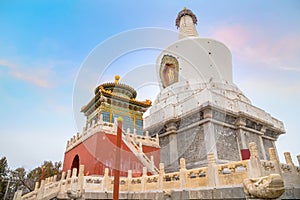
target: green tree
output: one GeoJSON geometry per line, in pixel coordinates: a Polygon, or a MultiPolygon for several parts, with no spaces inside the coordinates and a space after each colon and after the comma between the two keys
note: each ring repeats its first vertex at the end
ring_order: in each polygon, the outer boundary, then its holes
{"type": "Polygon", "coordinates": [[[7,181],[8,166],[6,157],[2,157],[0,160],[0,199],[4,199],[5,191],[6,191],[7,181]]]}
{"type": "Polygon", "coordinates": [[[61,166],[62,166],[61,162],[57,162],[53,163],[52,161],[44,161],[44,163],[40,166],[35,168],[27,173],[25,169],[23,168],[18,168],[13,171],[11,171],[11,176],[15,183],[15,188],[23,191],[23,194],[27,193],[34,190],[35,184],[36,182],[40,182],[42,177],[42,170],[44,166],[44,178],[50,177],[56,175],[59,179],[61,175],[61,166]]]}
{"type": "Polygon", "coordinates": [[[14,184],[13,188],[16,190],[21,190],[26,193],[27,192],[29,192],[33,190],[31,186],[31,180],[27,178],[27,174],[26,170],[22,167],[19,167],[12,171],[10,171],[10,179],[13,180],[14,184]]]}
{"type": "Polygon", "coordinates": [[[6,190],[7,185],[9,182],[9,187],[5,197],[6,200],[9,199],[13,199],[14,193],[18,190],[22,190],[23,195],[34,190],[35,184],[36,182],[40,182],[42,177],[42,169],[44,166],[44,178],[46,178],[52,176],[57,175],[57,178],[60,179],[61,173],[61,166],[62,166],[61,162],[44,161],[42,165],[37,167],[32,170],[28,171],[26,170],[22,167],[17,168],[13,170],[9,170],[7,164],[6,158],[5,157],[0,160],[0,199],[4,199],[4,197],[6,190]]]}

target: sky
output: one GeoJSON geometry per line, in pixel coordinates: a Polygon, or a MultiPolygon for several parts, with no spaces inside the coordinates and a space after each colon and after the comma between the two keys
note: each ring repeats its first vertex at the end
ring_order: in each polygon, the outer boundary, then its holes
{"type": "MultiPolygon", "coordinates": [[[[256,106],[264,110],[285,123],[286,134],[280,136],[276,144],[281,161],[284,162],[283,152],[290,151],[294,161],[298,165],[296,155],[300,155],[300,125],[299,121],[300,109],[300,2],[296,0],[263,1],[253,0],[238,1],[196,0],[185,1],[181,0],[163,1],[156,0],[146,1],[108,1],[50,0],[38,1],[30,0],[26,1],[0,0],[0,153],[0,157],[6,156],[10,168],[22,167],[33,169],[45,160],[62,161],[67,140],[82,129],[84,118],[74,100],[77,80],[80,76],[82,67],[95,48],[109,40],[127,31],[152,27],[163,29],[176,33],[175,20],[179,11],[186,7],[194,12],[198,19],[197,29],[200,37],[211,38],[221,41],[230,48],[233,59],[233,76],[234,82],[252,102],[256,106]]],[[[115,74],[125,75],[131,70],[137,70],[138,66],[146,66],[151,67],[160,51],[156,48],[132,52],[114,59],[109,68],[105,68],[105,73],[98,74],[101,70],[92,72],[99,82],[112,80],[115,74]]],[[[138,86],[139,99],[143,100],[147,98],[153,101],[158,90],[155,83],[138,86]]],[[[87,101],[93,97],[93,89],[97,86],[94,84],[85,88],[88,92],[83,99],[87,101]]],[[[108,47],[106,52],[114,52],[113,48],[108,47]]]]}

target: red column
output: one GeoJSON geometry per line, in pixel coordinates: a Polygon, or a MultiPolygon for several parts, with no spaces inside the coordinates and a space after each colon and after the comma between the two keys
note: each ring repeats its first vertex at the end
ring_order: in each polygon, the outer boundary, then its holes
{"type": "Polygon", "coordinates": [[[118,121],[117,130],[117,143],[116,156],[115,160],[114,177],[114,185],[113,196],[113,200],[118,200],[119,198],[119,190],[120,172],[120,153],[122,137],[122,118],[120,117],[116,120],[118,121]]]}

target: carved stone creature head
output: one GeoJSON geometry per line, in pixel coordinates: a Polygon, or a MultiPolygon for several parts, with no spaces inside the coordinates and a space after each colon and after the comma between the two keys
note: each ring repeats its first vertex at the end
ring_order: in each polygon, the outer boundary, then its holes
{"type": "Polygon", "coordinates": [[[277,198],[281,196],[284,192],[284,183],[282,177],[278,174],[271,174],[268,176],[261,177],[259,178],[245,179],[244,182],[244,187],[245,193],[258,198],[268,198],[268,199],[272,198],[277,198]]]}

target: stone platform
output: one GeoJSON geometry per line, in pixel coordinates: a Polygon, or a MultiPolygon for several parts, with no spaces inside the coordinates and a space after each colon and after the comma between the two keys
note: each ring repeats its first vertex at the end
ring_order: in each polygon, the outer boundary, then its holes
{"type": "MultiPolygon", "coordinates": [[[[159,167],[159,174],[155,175],[147,175],[147,168],[144,166],[142,177],[132,177],[131,172],[128,172],[128,177],[120,177],[120,199],[257,199],[261,198],[294,199],[300,198],[300,166],[295,166],[292,161],[290,153],[285,152],[286,164],[280,163],[276,156],[274,147],[269,149],[269,154],[270,160],[260,160],[255,143],[249,143],[251,155],[250,160],[245,160],[223,164],[217,164],[212,153],[207,155],[208,164],[206,167],[187,169],[185,163],[185,159],[180,159],[180,167],[179,171],[168,173],[164,172],[164,165],[162,162],[159,167]]],[[[22,196],[20,192],[16,192],[15,200],[46,200],[55,198],[60,199],[112,199],[114,177],[108,175],[109,168],[106,168],[104,176],[90,176],[84,175],[84,166],[81,165],[77,176],[77,169],[68,170],[67,174],[63,172],[61,180],[56,180],[56,177],[50,177],[42,181],[40,185],[37,183],[34,191],[22,196]]],[[[300,156],[297,156],[299,162],[300,156]]]]}

